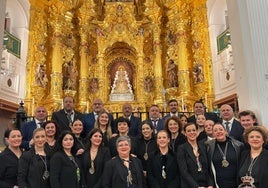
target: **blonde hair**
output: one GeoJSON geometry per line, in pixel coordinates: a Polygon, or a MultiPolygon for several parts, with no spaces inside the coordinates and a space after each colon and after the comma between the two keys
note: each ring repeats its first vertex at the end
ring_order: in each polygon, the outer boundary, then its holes
{"type": "Polygon", "coordinates": [[[109,140],[112,136],[112,132],[111,123],[109,117],[109,113],[107,111],[103,110],[99,112],[98,115],[97,121],[95,122],[94,127],[95,128],[101,129],[100,128],[100,126],[99,119],[102,114],[107,114],[109,121],[108,119],[108,124],[106,126],[106,131],[107,139],[109,140]]]}

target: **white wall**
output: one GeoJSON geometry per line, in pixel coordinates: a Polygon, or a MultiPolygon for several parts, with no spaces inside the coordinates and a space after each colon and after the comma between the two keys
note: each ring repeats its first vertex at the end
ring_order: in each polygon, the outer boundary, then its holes
{"type": "Polygon", "coordinates": [[[28,32],[29,24],[29,2],[26,0],[7,0],[6,3],[6,10],[2,11],[5,13],[7,12],[9,16],[11,21],[10,28],[10,33],[12,34],[21,40],[21,56],[22,57],[18,58],[4,51],[2,55],[6,57],[6,66],[9,70],[13,70],[11,74],[0,75],[0,98],[13,102],[17,103],[24,98],[25,94],[26,68],[26,62],[28,47],[28,36],[29,30],[28,32]],[[8,82],[12,84],[8,86],[8,82]]]}
{"type": "Polygon", "coordinates": [[[239,102],[240,109],[250,109],[256,112],[260,123],[264,125],[268,126],[268,116],[267,118],[268,110],[268,81],[265,77],[265,74],[268,73],[268,55],[267,51],[268,47],[268,41],[267,37],[268,29],[268,22],[267,18],[268,2],[265,0],[251,1],[253,0],[228,0],[228,8],[230,11],[231,16],[230,23],[233,40],[234,57],[236,62],[236,79],[238,88],[239,102]]]}
{"type": "Polygon", "coordinates": [[[228,66],[228,72],[226,68],[227,66],[227,56],[229,53],[229,49],[224,51],[219,54],[217,52],[217,38],[222,32],[226,30],[225,12],[227,9],[227,5],[225,0],[208,0],[207,2],[208,14],[208,18],[209,30],[211,50],[213,67],[213,75],[215,90],[215,101],[220,99],[231,95],[237,92],[237,87],[235,79],[235,71],[232,66],[228,66]],[[227,74],[229,74],[229,78],[228,79],[227,74]]]}

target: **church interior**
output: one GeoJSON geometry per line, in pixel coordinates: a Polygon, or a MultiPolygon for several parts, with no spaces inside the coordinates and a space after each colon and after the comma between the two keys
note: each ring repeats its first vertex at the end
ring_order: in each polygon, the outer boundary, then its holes
{"type": "MultiPolygon", "coordinates": [[[[167,102],[171,99],[177,99],[180,112],[193,112],[193,103],[198,100],[202,100],[208,111],[217,111],[221,104],[230,104],[236,112],[242,109],[254,110],[258,115],[259,121],[267,125],[268,120],[266,115],[268,99],[263,94],[268,88],[268,68],[265,62],[268,58],[263,50],[268,43],[260,41],[256,43],[257,37],[261,37],[265,32],[259,34],[252,29],[256,12],[265,17],[266,12],[260,10],[262,6],[267,7],[267,3],[261,2],[253,6],[250,1],[205,0],[39,0],[3,0],[1,6],[1,25],[0,36],[4,43],[0,45],[2,54],[0,79],[0,110],[1,132],[14,118],[22,100],[28,116],[32,116],[35,108],[41,105],[46,106],[49,114],[62,108],[62,100],[64,96],[74,96],[76,103],[76,109],[84,113],[90,112],[92,108],[92,101],[97,98],[103,99],[105,109],[111,112],[121,112],[123,103],[127,102],[131,104],[136,112],[147,112],[149,107],[153,104],[158,104],[163,112],[168,111],[167,102]],[[244,18],[243,14],[253,16],[244,18]],[[247,35],[251,40],[246,39],[247,35]]],[[[267,30],[267,24],[258,24],[253,28],[267,30]]]]}

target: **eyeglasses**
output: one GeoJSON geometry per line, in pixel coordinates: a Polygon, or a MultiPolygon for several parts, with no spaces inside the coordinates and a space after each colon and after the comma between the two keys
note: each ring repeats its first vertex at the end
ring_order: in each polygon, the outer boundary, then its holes
{"type": "Polygon", "coordinates": [[[97,106],[98,105],[102,105],[102,103],[94,103],[93,105],[97,106]]]}

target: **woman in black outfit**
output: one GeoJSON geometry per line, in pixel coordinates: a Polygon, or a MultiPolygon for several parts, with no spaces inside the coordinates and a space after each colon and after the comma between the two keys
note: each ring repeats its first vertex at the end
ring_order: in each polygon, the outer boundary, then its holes
{"type": "Polygon", "coordinates": [[[53,121],[47,121],[41,126],[45,129],[46,135],[45,151],[48,157],[51,158],[53,154],[57,151],[57,146],[56,141],[58,137],[59,131],[58,125],[53,121]]]}
{"type": "Polygon", "coordinates": [[[237,178],[240,158],[241,152],[244,148],[244,144],[232,138],[227,136],[227,132],[224,126],[220,123],[216,123],[213,127],[213,136],[215,139],[207,142],[208,150],[207,148],[208,154],[208,158],[211,164],[212,171],[214,176],[214,180],[217,185],[216,186],[220,188],[237,188],[238,184],[237,178]]]}
{"type": "Polygon", "coordinates": [[[85,177],[87,188],[101,188],[102,176],[104,168],[105,163],[111,158],[109,149],[107,147],[103,146],[103,135],[101,130],[97,128],[93,128],[90,132],[87,137],[88,142],[89,140],[89,145],[83,154],[81,158],[82,167],[85,177]]]}
{"type": "Polygon", "coordinates": [[[133,157],[130,153],[131,147],[131,141],[129,137],[127,136],[119,136],[116,142],[116,146],[118,153],[118,155],[113,158],[106,163],[105,166],[103,174],[102,188],[144,188],[145,186],[145,182],[143,173],[142,169],[142,165],[140,161],[137,157],[133,157]]]}
{"type": "Polygon", "coordinates": [[[137,155],[138,148],[137,147],[137,142],[136,138],[129,136],[128,135],[129,132],[130,122],[128,118],[120,117],[119,117],[116,122],[117,123],[116,128],[117,126],[118,135],[113,137],[109,140],[109,149],[112,157],[118,155],[118,151],[116,145],[116,140],[121,136],[127,136],[130,138],[131,142],[131,154],[137,155]]]}
{"type": "Polygon", "coordinates": [[[144,121],[143,121],[141,125],[142,133],[141,137],[137,140],[137,145],[139,148],[137,151],[137,157],[142,161],[143,169],[143,170],[146,176],[148,160],[149,154],[157,150],[158,148],[156,142],[156,138],[154,134],[154,129],[152,124],[151,121],[146,120],[144,121]]]}
{"type": "Polygon", "coordinates": [[[177,159],[180,171],[181,177],[181,187],[194,188],[200,187],[213,188],[213,179],[209,166],[205,147],[203,143],[201,142],[197,143],[198,132],[198,128],[196,124],[192,123],[187,123],[184,127],[184,132],[187,138],[187,142],[180,146],[179,147],[177,153],[177,159]]]}
{"type": "Polygon", "coordinates": [[[268,175],[267,171],[268,167],[268,151],[263,148],[263,147],[267,141],[268,133],[267,135],[267,130],[265,127],[261,126],[253,126],[245,130],[244,138],[247,143],[249,144],[250,148],[249,150],[246,150],[242,152],[241,156],[240,167],[239,171],[240,187],[251,187],[255,186],[257,188],[264,188],[268,187],[268,175]]]}
{"type": "Polygon", "coordinates": [[[72,132],[75,136],[75,142],[74,149],[76,153],[76,155],[80,155],[84,152],[85,148],[85,139],[81,137],[81,133],[83,132],[83,124],[81,120],[77,119],[71,124],[71,130],[72,132]]]}
{"type": "Polygon", "coordinates": [[[62,188],[66,187],[75,188],[79,188],[84,187],[83,181],[83,177],[80,164],[76,156],[75,155],[74,147],[75,143],[75,135],[71,132],[66,130],[62,132],[58,139],[59,151],[56,152],[51,159],[50,163],[51,169],[50,177],[51,187],[54,188],[62,188]]]}
{"type": "Polygon", "coordinates": [[[150,154],[149,159],[147,171],[148,184],[149,188],[180,188],[180,180],[178,164],[177,165],[176,157],[175,153],[170,149],[169,150],[170,136],[166,130],[160,130],[157,134],[157,140],[158,150],[150,154]]]}
{"type": "Polygon", "coordinates": [[[45,130],[42,128],[38,128],[33,131],[33,140],[34,146],[28,151],[23,153],[19,160],[18,175],[18,184],[20,188],[48,188],[50,187],[49,180],[49,160],[46,153],[45,152],[44,145],[46,141],[46,137],[45,130]]]}
{"type": "Polygon", "coordinates": [[[20,147],[22,140],[22,136],[20,131],[16,129],[12,129],[14,130],[6,130],[4,136],[5,141],[8,145],[3,152],[0,153],[0,159],[1,163],[0,168],[0,187],[3,188],[18,188],[17,178],[18,170],[18,162],[20,157],[22,153],[20,147]]]}
{"type": "Polygon", "coordinates": [[[178,146],[186,142],[186,137],[181,132],[181,124],[180,119],[176,116],[172,116],[167,119],[166,119],[164,127],[167,132],[169,133],[170,137],[170,146],[172,151],[175,152],[177,151],[178,146]]]}

